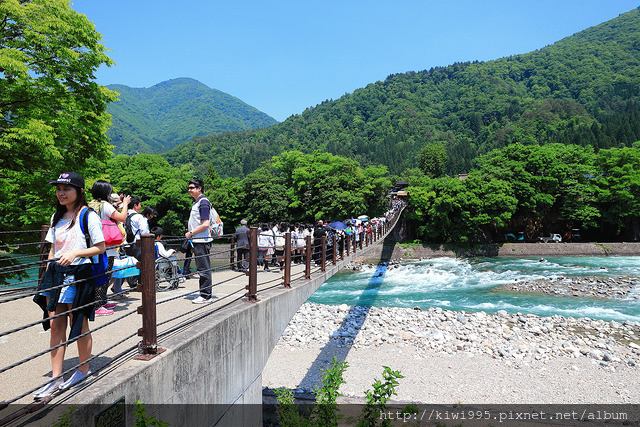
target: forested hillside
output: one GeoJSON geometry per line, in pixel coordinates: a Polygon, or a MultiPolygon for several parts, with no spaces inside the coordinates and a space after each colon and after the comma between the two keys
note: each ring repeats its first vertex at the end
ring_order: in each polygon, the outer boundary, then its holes
{"type": "Polygon", "coordinates": [[[274,119],[234,97],[223,92],[210,88],[194,79],[186,78],[179,78],[163,82],[149,88],[133,88],[123,85],[111,85],[107,87],[119,93],[119,101],[109,104],[108,111],[112,116],[112,124],[106,135],[110,137],[116,154],[157,153],[165,152],[177,145],[196,136],[220,133],[227,131],[239,131],[270,126],[278,122],[274,119]]]}
{"type": "Polygon", "coordinates": [[[475,157],[516,142],[526,145],[556,143],[592,146],[596,149],[627,146],[640,139],[640,24],[640,12],[636,9],[603,24],[588,29],[536,51],[484,63],[474,62],[460,63],[418,72],[397,73],[334,101],[326,101],[271,128],[198,137],[166,153],[164,157],[173,165],[191,163],[203,174],[210,164],[221,176],[242,177],[256,169],[261,162],[284,151],[295,150],[308,153],[318,149],[355,159],[363,165],[384,164],[393,175],[418,165],[419,154],[427,147],[434,145],[443,147],[446,153],[443,171],[448,174],[466,172],[473,168],[475,157]]]}

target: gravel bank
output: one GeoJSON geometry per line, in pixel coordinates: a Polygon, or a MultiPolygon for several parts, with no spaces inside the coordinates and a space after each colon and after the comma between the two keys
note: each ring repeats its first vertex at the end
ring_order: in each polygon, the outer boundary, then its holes
{"type": "Polygon", "coordinates": [[[426,311],[396,308],[332,306],[305,303],[294,317],[274,350],[263,372],[263,387],[287,387],[307,391],[312,390],[319,381],[321,371],[334,357],[349,362],[341,392],[347,396],[360,397],[370,388],[374,378],[380,378],[384,365],[401,371],[404,376],[398,388],[398,400],[426,403],[449,404],[460,402],[480,404],[485,403],[637,403],[640,399],[640,367],[640,324],[636,322],[608,322],[586,318],[542,317],[500,311],[494,314],[456,312],[435,308],[426,311]]]}
{"type": "Polygon", "coordinates": [[[513,292],[536,293],[593,298],[620,299],[640,299],[640,279],[623,277],[613,278],[591,277],[570,278],[560,276],[552,279],[529,281],[520,281],[502,286],[502,288],[513,292]]]}

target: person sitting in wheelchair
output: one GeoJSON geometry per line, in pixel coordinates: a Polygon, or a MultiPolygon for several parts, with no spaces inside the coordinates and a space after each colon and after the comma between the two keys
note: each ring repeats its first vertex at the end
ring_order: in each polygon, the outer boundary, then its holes
{"type": "Polygon", "coordinates": [[[184,277],[180,277],[181,273],[175,253],[175,249],[166,249],[161,241],[163,233],[163,229],[160,227],[155,227],[150,230],[152,234],[154,234],[156,240],[155,244],[156,256],[156,286],[160,291],[169,288],[177,288],[177,284],[184,281],[184,277]],[[168,285],[165,283],[160,283],[160,281],[168,281],[168,285]]]}

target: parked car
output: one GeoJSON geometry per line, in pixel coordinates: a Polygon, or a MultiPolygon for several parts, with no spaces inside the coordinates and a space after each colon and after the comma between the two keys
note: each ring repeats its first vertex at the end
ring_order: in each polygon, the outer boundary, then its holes
{"type": "Polygon", "coordinates": [[[581,241],[581,237],[580,230],[578,229],[573,229],[570,231],[566,232],[563,236],[563,241],[566,242],[579,242],[581,241]]]}
{"type": "Polygon", "coordinates": [[[524,232],[518,232],[517,235],[510,233],[505,234],[505,241],[508,242],[524,242],[524,232]]]}
{"type": "Polygon", "coordinates": [[[552,233],[547,237],[541,237],[539,238],[541,242],[546,243],[562,242],[562,238],[560,234],[556,234],[552,233]]]}

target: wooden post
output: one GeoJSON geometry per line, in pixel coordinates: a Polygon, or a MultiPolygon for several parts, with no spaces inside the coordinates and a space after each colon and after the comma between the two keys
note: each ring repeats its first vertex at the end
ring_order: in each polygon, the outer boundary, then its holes
{"type": "Polygon", "coordinates": [[[305,279],[310,280],[311,276],[311,263],[312,253],[311,240],[311,236],[306,236],[305,262],[305,279]]]}
{"type": "Polygon", "coordinates": [[[351,238],[352,234],[352,233],[348,234],[345,234],[345,245],[344,245],[346,249],[346,256],[349,257],[350,253],[351,238]]]}
{"type": "Polygon", "coordinates": [[[325,263],[326,265],[326,236],[322,236],[321,239],[321,271],[325,273],[326,268],[325,263]]]}
{"type": "Polygon", "coordinates": [[[291,280],[291,232],[285,232],[285,244],[284,248],[285,254],[285,260],[284,273],[283,280],[284,280],[283,284],[283,288],[287,289],[291,289],[291,284],[290,286],[291,280]]]}
{"type": "Polygon", "coordinates": [[[259,301],[257,297],[257,256],[258,250],[257,239],[258,231],[257,227],[250,227],[250,240],[249,273],[248,271],[249,279],[248,284],[245,288],[249,291],[244,295],[248,298],[246,302],[255,302],[259,301]]]}
{"type": "Polygon", "coordinates": [[[149,360],[166,350],[157,347],[156,300],[155,275],[155,235],[146,233],[141,235],[140,243],[141,247],[140,274],[142,297],[142,305],[137,308],[137,313],[142,315],[142,328],[138,330],[138,335],[142,337],[142,342],[140,348],[141,353],[133,357],[137,360],[149,360]]]}
{"type": "Polygon", "coordinates": [[[235,243],[235,235],[231,235],[230,246],[230,268],[232,271],[235,267],[235,254],[236,250],[235,243]]]}
{"type": "Polygon", "coordinates": [[[332,265],[336,265],[337,261],[337,253],[338,249],[337,244],[337,236],[335,232],[333,235],[332,258],[332,265]]]}

